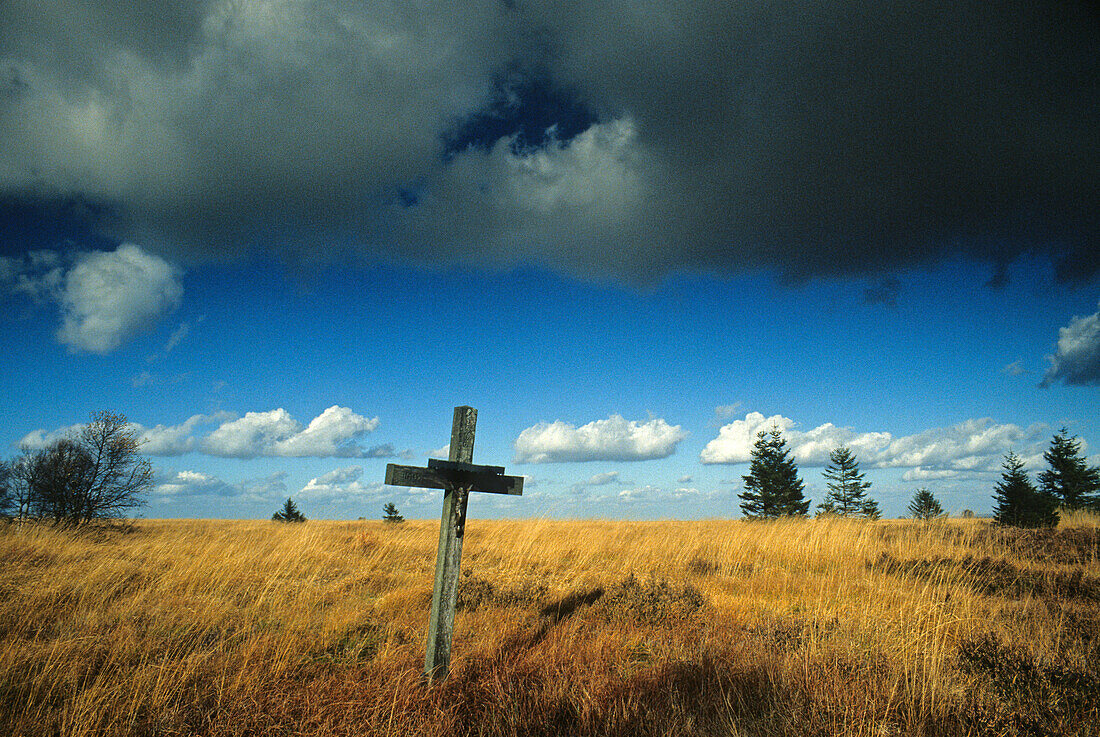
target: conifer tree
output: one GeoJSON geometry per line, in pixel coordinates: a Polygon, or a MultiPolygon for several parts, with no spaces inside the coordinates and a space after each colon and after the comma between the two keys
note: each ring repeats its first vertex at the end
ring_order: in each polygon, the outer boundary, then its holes
{"type": "Polygon", "coordinates": [[[925,521],[929,521],[944,515],[944,513],[940,504],[933,494],[926,489],[922,488],[917,490],[908,507],[909,512],[917,519],[925,521]]]}
{"type": "Polygon", "coordinates": [[[995,502],[994,517],[997,522],[1006,525],[1021,527],[1051,527],[1058,523],[1057,500],[1051,495],[1036,488],[1029,479],[1022,460],[1010,451],[1005,457],[1003,465],[1002,481],[995,486],[994,494],[995,502]]]}
{"type": "Polygon", "coordinates": [[[1049,450],[1044,453],[1044,459],[1050,467],[1038,475],[1042,491],[1056,498],[1062,506],[1073,510],[1085,508],[1100,509],[1100,497],[1096,496],[1100,488],[1100,467],[1089,467],[1080,453],[1080,443],[1075,436],[1069,436],[1067,429],[1063,427],[1053,438],[1049,450]]]}
{"type": "Polygon", "coordinates": [[[827,481],[827,486],[830,490],[824,501],[818,505],[818,515],[833,515],[849,517],[860,516],[876,520],[880,516],[877,503],[866,494],[872,483],[863,481],[864,475],[859,469],[858,460],[848,447],[840,447],[832,451],[829,462],[823,475],[827,481]]]}
{"type": "Polygon", "coordinates": [[[305,522],[306,518],[298,509],[296,505],[289,497],[284,504],[282,509],[272,515],[272,521],[289,522],[305,522]]]}
{"type": "Polygon", "coordinates": [[[803,495],[803,483],[799,477],[796,465],[777,426],[773,426],[769,433],[759,432],[751,453],[750,470],[748,475],[743,476],[745,491],[739,495],[742,511],[748,519],[776,518],[783,516],[805,516],[810,503],[803,495]]]}
{"type": "Polygon", "coordinates": [[[383,521],[390,523],[399,523],[404,521],[404,517],[400,515],[398,510],[392,502],[387,502],[383,507],[383,521]]]}

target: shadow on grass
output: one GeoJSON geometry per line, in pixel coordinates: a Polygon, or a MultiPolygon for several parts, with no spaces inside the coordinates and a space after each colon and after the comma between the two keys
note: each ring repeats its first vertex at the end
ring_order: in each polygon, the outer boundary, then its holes
{"type": "Polygon", "coordinates": [[[552,628],[559,623],[575,614],[580,609],[592,605],[605,594],[601,587],[582,592],[575,592],[542,607],[532,629],[518,633],[507,639],[498,650],[498,656],[514,656],[517,652],[533,648],[543,641],[552,628]]]}

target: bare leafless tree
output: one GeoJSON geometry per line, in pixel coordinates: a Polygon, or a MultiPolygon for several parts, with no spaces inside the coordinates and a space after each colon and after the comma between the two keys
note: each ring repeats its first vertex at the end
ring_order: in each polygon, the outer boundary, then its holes
{"type": "Polygon", "coordinates": [[[145,504],[144,496],[152,486],[153,473],[150,463],[140,455],[140,438],[122,415],[104,411],[94,413],[90,422],[75,434],[58,440],[38,451],[25,450],[12,464],[14,502],[19,517],[39,517],[65,524],[76,524],[122,516],[126,511],[145,504]]]}

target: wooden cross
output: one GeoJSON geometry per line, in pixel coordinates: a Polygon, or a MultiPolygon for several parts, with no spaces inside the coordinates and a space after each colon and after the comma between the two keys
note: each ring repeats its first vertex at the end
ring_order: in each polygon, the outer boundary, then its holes
{"type": "Polygon", "coordinates": [[[427,468],[388,464],[384,483],[399,486],[444,489],[443,507],[425,661],[425,673],[429,679],[445,678],[448,673],[458,588],[460,563],[469,491],[522,495],[523,477],[505,476],[503,467],[476,465],[472,462],[477,410],[467,406],[455,407],[448,462],[429,458],[427,468]]]}

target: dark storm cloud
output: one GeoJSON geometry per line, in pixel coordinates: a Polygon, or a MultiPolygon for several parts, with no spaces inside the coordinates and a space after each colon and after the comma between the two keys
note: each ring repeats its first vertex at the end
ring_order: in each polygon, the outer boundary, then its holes
{"type": "Polygon", "coordinates": [[[495,266],[527,261],[585,276],[646,280],[679,269],[731,272],[770,267],[792,281],[819,275],[878,274],[959,254],[989,262],[994,284],[1017,254],[1035,252],[1051,256],[1063,279],[1091,280],[1100,268],[1100,194],[1094,178],[1100,169],[1100,26],[1085,4],[1055,3],[514,3],[361,4],[333,2],[83,3],[5,3],[0,11],[0,161],[0,193],[25,200],[106,202],[115,214],[99,233],[194,257],[229,256],[257,247],[305,260],[359,256],[495,266]]]}

